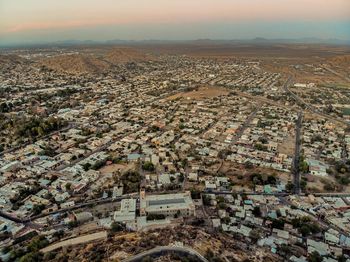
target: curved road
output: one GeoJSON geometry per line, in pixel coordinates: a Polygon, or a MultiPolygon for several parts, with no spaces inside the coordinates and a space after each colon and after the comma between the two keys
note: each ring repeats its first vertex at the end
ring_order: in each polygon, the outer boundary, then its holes
{"type": "Polygon", "coordinates": [[[166,253],[175,252],[181,254],[185,254],[189,255],[194,256],[199,259],[199,261],[205,262],[209,262],[206,258],[196,251],[190,248],[186,247],[166,246],[159,246],[147,251],[138,254],[130,258],[123,260],[123,262],[137,262],[142,261],[143,258],[150,256],[158,256],[162,255],[166,253]]]}

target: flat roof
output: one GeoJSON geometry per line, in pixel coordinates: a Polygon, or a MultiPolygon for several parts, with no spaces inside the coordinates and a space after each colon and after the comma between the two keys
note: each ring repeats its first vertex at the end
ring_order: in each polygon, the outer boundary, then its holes
{"type": "Polygon", "coordinates": [[[194,208],[193,200],[192,200],[190,192],[187,192],[183,193],[170,194],[158,195],[147,195],[143,198],[141,198],[140,204],[140,208],[142,208],[146,210],[146,212],[150,211],[150,212],[154,211],[163,210],[190,209],[194,208]]]}
{"type": "Polygon", "coordinates": [[[149,200],[148,203],[149,206],[154,205],[161,205],[178,204],[184,204],[185,202],[185,200],[180,198],[176,199],[167,199],[153,200],[149,200]]]}

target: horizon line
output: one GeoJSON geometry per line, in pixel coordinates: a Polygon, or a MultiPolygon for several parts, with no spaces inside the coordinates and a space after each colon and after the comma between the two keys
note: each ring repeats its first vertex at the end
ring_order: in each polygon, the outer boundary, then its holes
{"type": "Polygon", "coordinates": [[[276,38],[271,38],[261,37],[257,37],[249,38],[205,38],[181,39],[156,39],[148,38],[136,40],[134,39],[108,39],[98,40],[86,39],[82,40],[76,39],[65,39],[54,41],[29,41],[25,42],[21,41],[17,41],[0,43],[0,47],[19,47],[28,46],[67,45],[94,44],[103,44],[107,45],[114,44],[118,44],[117,42],[133,43],[152,42],[184,42],[207,41],[219,42],[222,41],[239,41],[262,42],[266,42],[273,41],[277,43],[279,41],[284,42],[312,44],[331,44],[340,45],[338,44],[350,45],[350,39],[340,38],[326,38],[314,37],[276,38]]]}

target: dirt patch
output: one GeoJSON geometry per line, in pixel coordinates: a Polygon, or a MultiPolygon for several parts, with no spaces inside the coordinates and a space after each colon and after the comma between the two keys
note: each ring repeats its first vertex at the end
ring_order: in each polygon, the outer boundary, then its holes
{"type": "Polygon", "coordinates": [[[128,167],[127,164],[113,164],[105,166],[98,171],[100,171],[102,175],[110,173],[119,172],[124,170],[128,167]]]}
{"type": "Polygon", "coordinates": [[[234,184],[233,189],[238,192],[243,191],[241,190],[251,191],[253,187],[253,184],[250,178],[252,174],[261,174],[265,178],[270,175],[274,176],[280,181],[286,185],[291,179],[291,175],[287,172],[283,172],[273,169],[266,168],[262,167],[254,167],[250,169],[246,169],[243,165],[229,161],[225,161],[220,171],[222,173],[229,177],[234,184]]]}
{"type": "Polygon", "coordinates": [[[198,100],[206,99],[207,98],[211,98],[224,95],[228,95],[230,93],[227,89],[219,87],[201,87],[197,90],[196,90],[188,92],[182,92],[169,97],[165,100],[174,100],[180,98],[198,100]]]}
{"type": "Polygon", "coordinates": [[[288,135],[284,141],[279,145],[277,151],[282,154],[285,154],[289,156],[293,156],[294,152],[295,144],[295,136],[293,135],[288,135]]]}

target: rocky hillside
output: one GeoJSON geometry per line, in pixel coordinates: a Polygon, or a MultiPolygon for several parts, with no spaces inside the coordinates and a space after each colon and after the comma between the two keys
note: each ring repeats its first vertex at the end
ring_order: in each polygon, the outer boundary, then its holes
{"type": "Polygon", "coordinates": [[[154,60],[154,57],[131,48],[115,48],[102,54],[97,55],[93,53],[91,54],[84,54],[62,55],[41,59],[39,63],[51,69],[56,71],[69,73],[74,74],[96,74],[104,72],[108,70],[114,66],[131,62],[141,62],[145,61],[154,60]]]}

